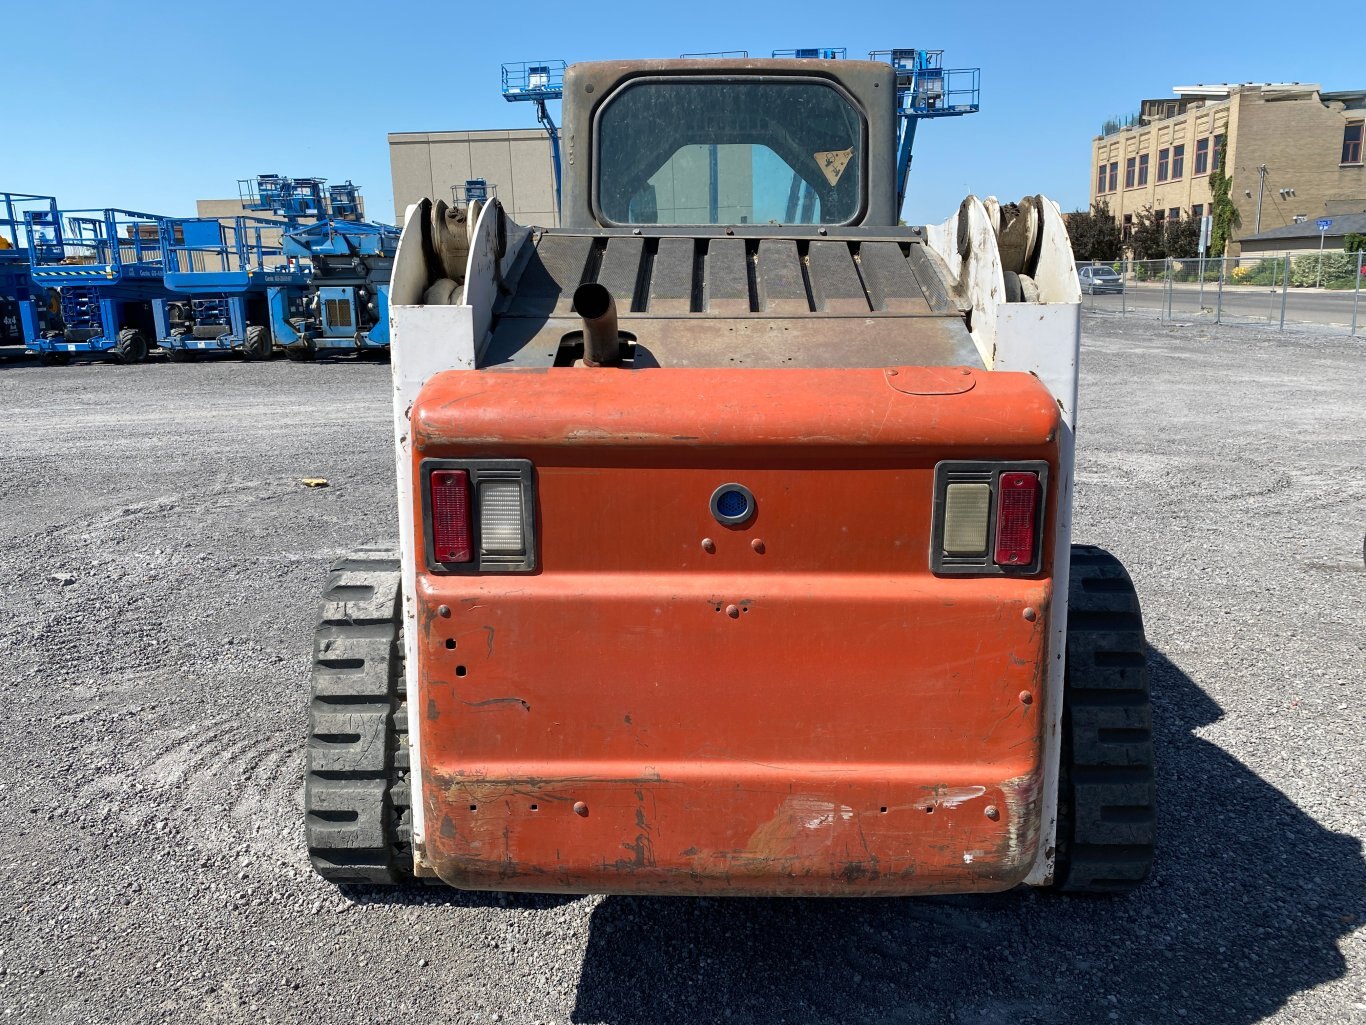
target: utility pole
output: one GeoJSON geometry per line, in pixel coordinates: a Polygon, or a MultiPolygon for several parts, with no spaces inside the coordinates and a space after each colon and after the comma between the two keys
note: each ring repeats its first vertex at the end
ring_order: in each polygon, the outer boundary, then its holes
{"type": "Polygon", "coordinates": [[[1260,234],[1260,223],[1262,211],[1264,186],[1268,173],[1267,165],[1263,164],[1258,166],[1257,170],[1259,174],[1260,180],[1259,184],[1254,234],[1260,234]]]}

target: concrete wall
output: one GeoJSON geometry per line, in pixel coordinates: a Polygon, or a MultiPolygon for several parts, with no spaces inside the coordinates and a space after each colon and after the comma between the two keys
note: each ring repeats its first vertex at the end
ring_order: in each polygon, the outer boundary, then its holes
{"type": "MultiPolygon", "coordinates": [[[[656,191],[658,224],[710,224],[710,146],[700,145],[683,146],[649,179],[656,191]]],[[[752,171],[752,148],[749,144],[717,145],[718,179],[719,186],[717,223],[728,224],[750,223],[754,221],[752,171]]]]}
{"type": "Polygon", "coordinates": [[[407,206],[424,198],[452,200],[451,186],[463,184],[467,178],[482,177],[497,188],[497,196],[513,219],[520,224],[547,227],[558,226],[550,148],[546,133],[540,129],[464,131],[388,134],[396,216],[401,220],[407,206]]]}

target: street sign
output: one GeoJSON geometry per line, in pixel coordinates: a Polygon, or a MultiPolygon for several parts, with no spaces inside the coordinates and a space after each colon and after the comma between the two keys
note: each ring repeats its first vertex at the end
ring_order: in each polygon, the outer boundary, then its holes
{"type": "Polygon", "coordinates": [[[1315,287],[1321,287],[1323,274],[1323,254],[1325,235],[1327,230],[1331,227],[1333,223],[1332,219],[1326,218],[1317,219],[1316,225],[1320,233],[1320,245],[1317,268],[1316,281],[1315,287]]]}

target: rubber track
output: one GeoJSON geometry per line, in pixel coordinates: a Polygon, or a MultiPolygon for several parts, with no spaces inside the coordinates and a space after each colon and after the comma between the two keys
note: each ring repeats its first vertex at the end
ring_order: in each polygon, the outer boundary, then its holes
{"type": "Polygon", "coordinates": [[[332,565],[314,643],[305,801],[307,841],[311,860],[318,874],[335,883],[396,884],[412,879],[411,806],[401,623],[400,561],[392,551],[360,551],[332,565]]]}
{"type": "Polygon", "coordinates": [[[1154,854],[1156,813],[1149,679],[1141,611],[1133,584],[1119,560],[1099,548],[1077,545],[1071,551],[1057,863],[1054,885],[1065,891],[1093,893],[1123,892],[1134,888],[1148,876],[1154,854]]]}

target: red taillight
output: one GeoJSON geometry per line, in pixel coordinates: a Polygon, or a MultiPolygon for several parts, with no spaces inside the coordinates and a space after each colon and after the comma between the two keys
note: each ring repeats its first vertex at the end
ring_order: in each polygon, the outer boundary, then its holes
{"type": "Polygon", "coordinates": [[[442,563],[469,563],[473,556],[469,478],[467,470],[433,470],[430,475],[430,501],[433,547],[436,561],[442,563]]]}
{"type": "Polygon", "coordinates": [[[1005,566],[1027,566],[1033,562],[1041,486],[1038,475],[1031,472],[1002,472],[999,477],[997,523],[994,557],[995,564],[1005,566]]]}

